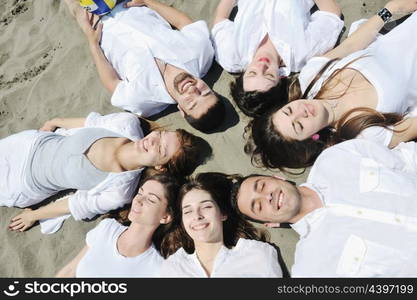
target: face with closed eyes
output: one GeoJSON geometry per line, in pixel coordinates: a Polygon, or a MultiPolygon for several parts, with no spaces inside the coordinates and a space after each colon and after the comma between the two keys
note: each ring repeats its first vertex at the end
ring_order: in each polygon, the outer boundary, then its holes
{"type": "Polygon", "coordinates": [[[243,76],[243,88],[245,92],[254,91],[265,92],[269,90],[273,87],[277,85],[280,79],[278,72],[279,68],[277,64],[272,62],[267,57],[262,57],[257,60],[254,59],[248,66],[243,76]]]}
{"type": "Polygon", "coordinates": [[[291,140],[304,140],[309,138],[313,135],[329,125],[329,112],[323,104],[323,101],[313,100],[296,100],[289,103],[274,113],[272,117],[272,122],[276,131],[277,131],[285,138],[291,140]]]}
{"type": "Polygon", "coordinates": [[[131,222],[144,225],[154,225],[159,226],[159,224],[169,222],[171,217],[168,215],[167,210],[168,201],[165,194],[165,189],[163,185],[159,182],[155,180],[148,180],[140,187],[137,194],[132,201],[131,209],[129,213],[128,218],[131,222]]]}
{"type": "Polygon", "coordinates": [[[254,176],[244,180],[239,189],[237,197],[237,205],[240,212],[249,217],[255,220],[278,223],[288,223],[299,213],[301,205],[301,196],[297,188],[289,182],[281,179],[269,176],[254,176]]]}
{"type": "Polygon", "coordinates": [[[223,221],[225,221],[227,217],[222,214],[215,200],[213,200],[209,193],[203,190],[193,189],[185,194],[182,200],[182,221],[184,229],[194,242],[195,243],[212,243],[223,242],[223,221]]]}
{"type": "Polygon", "coordinates": [[[134,144],[135,149],[138,163],[142,166],[149,167],[160,167],[168,163],[180,149],[180,143],[178,135],[176,132],[168,131],[153,131],[145,137],[143,139],[135,141],[134,144]]]}

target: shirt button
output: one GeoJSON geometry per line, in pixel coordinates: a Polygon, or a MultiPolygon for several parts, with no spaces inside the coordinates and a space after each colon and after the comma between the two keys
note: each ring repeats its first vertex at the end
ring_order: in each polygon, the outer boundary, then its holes
{"type": "Polygon", "coordinates": [[[359,209],[357,212],[358,215],[361,215],[362,213],[361,209],[360,211],[359,209]]]}
{"type": "Polygon", "coordinates": [[[375,174],[374,170],[373,172],[372,170],[369,174],[370,176],[374,176],[375,174]]]}
{"type": "Polygon", "coordinates": [[[356,257],[353,259],[357,262],[360,260],[358,259],[360,258],[356,257]]]}
{"type": "Polygon", "coordinates": [[[396,216],[395,220],[397,223],[401,223],[401,219],[397,217],[396,216]]]}

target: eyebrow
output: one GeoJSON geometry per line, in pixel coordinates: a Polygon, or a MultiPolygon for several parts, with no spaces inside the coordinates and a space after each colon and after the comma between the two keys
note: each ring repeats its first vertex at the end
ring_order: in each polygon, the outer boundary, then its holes
{"type": "MultiPolygon", "coordinates": [[[[203,200],[199,202],[199,204],[207,202],[212,202],[213,204],[213,200],[207,199],[208,200],[203,200]]],[[[181,208],[184,210],[184,209],[189,207],[192,205],[190,204],[186,205],[181,208]]]]}
{"type": "Polygon", "coordinates": [[[149,195],[155,196],[159,201],[161,201],[160,197],[153,193],[149,193],[149,195]]]}
{"type": "Polygon", "coordinates": [[[260,178],[256,180],[254,184],[254,191],[257,191],[259,182],[261,179],[260,178]]]}
{"type": "Polygon", "coordinates": [[[195,101],[193,104],[189,109],[190,110],[194,109],[194,108],[197,104],[195,101]]]}

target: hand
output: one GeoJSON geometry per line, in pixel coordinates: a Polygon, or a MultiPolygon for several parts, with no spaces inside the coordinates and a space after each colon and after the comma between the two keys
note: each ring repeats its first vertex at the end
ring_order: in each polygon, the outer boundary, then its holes
{"type": "Polygon", "coordinates": [[[11,221],[9,225],[9,230],[22,232],[28,229],[33,226],[33,224],[37,221],[34,217],[34,213],[32,209],[26,208],[22,213],[18,215],[11,219],[11,221]]]}
{"type": "Polygon", "coordinates": [[[43,125],[39,130],[44,131],[54,132],[59,126],[57,126],[56,121],[56,119],[51,119],[53,120],[46,121],[43,125]]]}
{"type": "Polygon", "coordinates": [[[126,3],[124,3],[124,7],[127,8],[132,7],[136,7],[145,6],[146,4],[146,0],[132,0],[126,3]]]}
{"type": "Polygon", "coordinates": [[[385,6],[391,13],[400,14],[413,12],[417,10],[417,1],[415,0],[390,0],[385,6]]]}
{"type": "Polygon", "coordinates": [[[84,12],[77,17],[82,30],[86,36],[90,44],[99,44],[101,40],[103,24],[99,21],[100,17],[96,15],[90,13],[85,10],[84,12]]]}

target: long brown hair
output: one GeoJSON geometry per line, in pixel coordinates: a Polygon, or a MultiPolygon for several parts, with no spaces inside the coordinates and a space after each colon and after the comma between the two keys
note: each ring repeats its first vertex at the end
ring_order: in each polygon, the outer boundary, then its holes
{"type": "MultiPolygon", "coordinates": [[[[285,137],[275,129],[272,118],[277,109],[271,110],[262,116],[251,121],[245,129],[246,134],[249,138],[245,146],[245,152],[250,155],[252,163],[257,166],[263,166],[270,169],[277,168],[288,173],[297,174],[303,173],[306,169],[302,169],[312,165],[319,154],[328,147],[333,145],[356,137],[365,129],[374,126],[383,127],[390,130],[389,126],[394,125],[404,119],[401,115],[394,113],[380,113],[373,109],[364,107],[359,107],[350,110],[342,115],[334,129],[327,127],[318,132],[320,137],[317,141],[310,138],[301,141],[295,140],[285,137]],[[289,171],[287,168],[296,169],[302,168],[299,172],[289,171]]],[[[289,101],[306,97],[316,82],[323,74],[337,59],[330,61],[321,69],[307,88],[303,96],[299,91],[289,96],[289,101]]],[[[325,82],[314,99],[321,99],[323,95],[330,89],[329,84],[334,77],[356,60],[354,60],[333,73],[325,82]]],[[[352,80],[342,93],[331,98],[336,99],[341,97],[346,94],[347,90],[351,85],[352,80]]]]}
{"type": "Polygon", "coordinates": [[[167,237],[163,246],[163,252],[169,255],[173,253],[181,247],[188,253],[193,253],[195,249],[193,240],[189,237],[184,228],[182,222],[182,199],[187,193],[194,189],[203,190],[209,193],[211,197],[218,205],[222,214],[228,217],[223,223],[223,242],[226,247],[231,248],[235,246],[239,238],[244,238],[265,241],[268,239],[266,231],[257,228],[242,217],[232,206],[231,192],[233,187],[233,175],[211,172],[198,174],[195,178],[190,180],[181,187],[175,211],[175,228],[167,237]]]}

